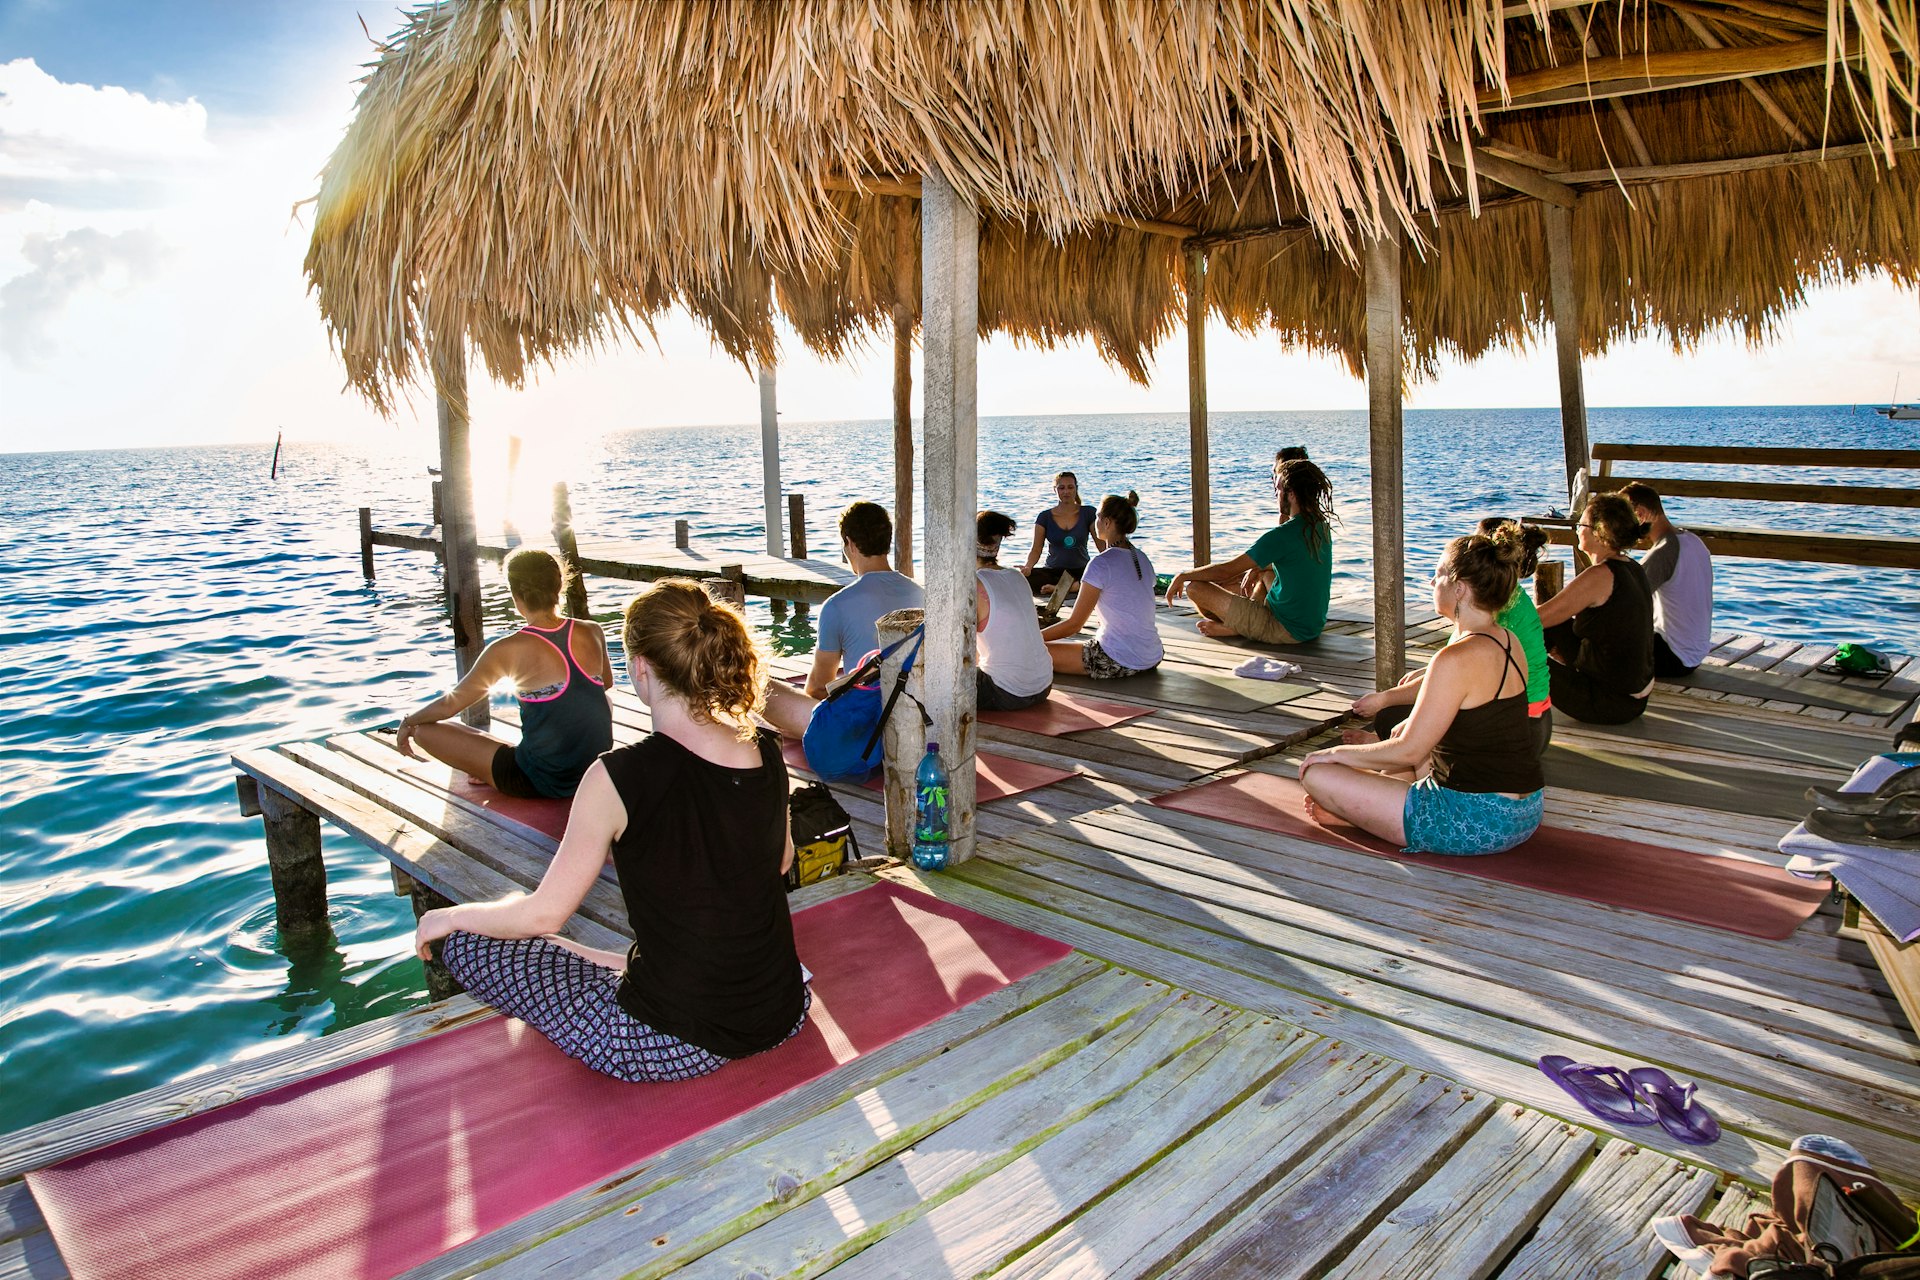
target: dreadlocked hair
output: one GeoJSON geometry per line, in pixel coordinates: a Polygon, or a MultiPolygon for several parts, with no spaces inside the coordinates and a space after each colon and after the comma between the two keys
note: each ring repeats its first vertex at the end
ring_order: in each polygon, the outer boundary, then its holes
{"type": "Polygon", "coordinates": [[[1318,466],[1304,457],[1277,459],[1275,470],[1275,487],[1293,497],[1298,515],[1305,523],[1306,543],[1309,550],[1317,552],[1322,544],[1331,540],[1330,521],[1337,518],[1331,507],[1333,495],[1330,480],[1318,466]]]}

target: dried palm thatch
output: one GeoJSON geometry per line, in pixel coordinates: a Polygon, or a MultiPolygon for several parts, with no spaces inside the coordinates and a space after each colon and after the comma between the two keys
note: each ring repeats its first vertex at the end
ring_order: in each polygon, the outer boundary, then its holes
{"type": "Polygon", "coordinates": [[[1914,128],[1920,43],[1914,0],[1633,0],[1550,11],[1538,0],[1511,22],[1499,0],[1039,0],[642,3],[453,0],[415,13],[371,67],[354,124],[324,171],[307,270],[353,385],[384,408],[438,345],[465,337],[494,377],[518,384],[528,365],[615,338],[676,303],[688,308],[737,359],[772,358],[776,306],[812,348],[836,356],[918,304],[917,174],[938,170],[982,210],[981,327],[1044,345],[1085,336],[1136,379],[1180,315],[1181,227],[1209,248],[1209,303],[1231,323],[1358,359],[1362,329],[1353,247],[1396,220],[1415,231],[1408,283],[1409,344],[1418,365],[1526,339],[1542,321],[1539,215],[1533,204],[1437,160],[1451,144],[1488,134],[1582,169],[1760,153],[1784,137],[1879,144],[1881,157],[1588,195],[1578,208],[1585,345],[1655,330],[1682,344],[1730,318],[1762,334],[1811,278],[1885,267],[1909,282],[1919,265],[1912,165],[1886,168],[1914,128]],[[1590,102],[1508,108],[1511,92],[1584,95],[1596,68],[1679,66],[1700,49],[1807,69],[1769,78],[1770,106],[1735,82],[1632,99],[1631,116],[1590,102]]]}

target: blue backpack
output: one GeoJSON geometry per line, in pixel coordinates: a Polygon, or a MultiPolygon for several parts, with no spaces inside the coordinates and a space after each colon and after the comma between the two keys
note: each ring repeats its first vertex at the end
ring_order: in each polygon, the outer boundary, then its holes
{"type": "Polygon", "coordinates": [[[922,625],[885,648],[866,655],[855,669],[813,709],[801,743],[809,766],[823,781],[861,783],[876,775],[883,761],[882,732],[902,692],[920,648],[924,630],[922,625]],[[881,688],[881,663],[910,639],[913,643],[890,693],[883,700],[881,688]]]}

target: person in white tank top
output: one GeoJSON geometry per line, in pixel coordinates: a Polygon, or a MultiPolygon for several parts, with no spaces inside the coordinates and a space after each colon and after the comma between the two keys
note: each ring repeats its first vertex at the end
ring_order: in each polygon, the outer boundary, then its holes
{"type": "Polygon", "coordinates": [[[993,511],[981,511],[976,518],[978,641],[976,681],[978,711],[1012,711],[1035,705],[1049,696],[1053,678],[1053,664],[1041,634],[1028,580],[1018,572],[998,566],[1000,543],[1018,527],[1009,515],[993,511]]]}

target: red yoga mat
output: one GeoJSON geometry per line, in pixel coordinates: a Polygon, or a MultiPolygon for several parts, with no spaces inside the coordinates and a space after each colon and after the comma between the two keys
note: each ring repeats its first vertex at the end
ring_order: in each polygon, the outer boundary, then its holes
{"type": "Polygon", "coordinates": [[[625,1085],[581,1066],[517,1020],[495,1016],[30,1174],[27,1180],[75,1278],[384,1277],[403,1271],[579,1190],[599,1184],[633,1164],[786,1092],[1067,956],[1070,947],[910,890],[883,883],[813,907],[793,917],[800,956],[815,971],[813,1012],[803,1032],[783,1045],[694,1081],[625,1085]]]}
{"type": "Polygon", "coordinates": [[[1343,848],[1772,940],[1785,939],[1817,909],[1827,892],[1823,882],[1810,882],[1771,866],[1723,856],[1695,854],[1588,832],[1543,826],[1523,844],[1503,853],[1469,857],[1400,853],[1387,843],[1325,812],[1317,822],[1305,815],[1305,791],[1296,780],[1258,772],[1245,772],[1153,798],[1155,805],[1343,848]]]}
{"type": "Polygon", "coordinates": [[[1152,708],[1097,699],[1056,686],[1046,700],[1036,706],[1016,711],[980,712],[980,722],[1023,730],[1048,736],[1060,736],[1092,729],[1113,727],[1151,714],[1152,708]]]}
{"type": "MultiPolygon", "coordinates": [[[[1034,790],[1074,776],[1074,771],[1015,759],[984,751],[976,752],[976,803],[984,803],[1034,790]]],[[[801,742],[786,738],[783,742],[783,756],[791,767],[811,772],[801,742]]],[[[868,790],[882,790],[882,781],[876,777],[864,784],[868,790]]]]}
{"type": "Polygon", "coordinates": [[[528,828],[557,840],[563,837],[570,811],[571,801],[545,798],[520,798],[506,795],[489,786],[477,783],[461,773],[450,788],[452,794],[487,810],[490,814],[528,828]]]}

